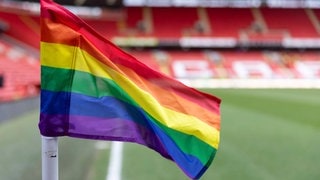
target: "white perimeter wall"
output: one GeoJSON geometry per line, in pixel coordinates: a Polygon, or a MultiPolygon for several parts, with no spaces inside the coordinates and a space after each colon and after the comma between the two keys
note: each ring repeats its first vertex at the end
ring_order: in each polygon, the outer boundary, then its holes
{"type": "Polygon", "coordinates": [[[181,82],[189,86],[196,88],[320,88],[320,79],[179,79],[181,82]]]}

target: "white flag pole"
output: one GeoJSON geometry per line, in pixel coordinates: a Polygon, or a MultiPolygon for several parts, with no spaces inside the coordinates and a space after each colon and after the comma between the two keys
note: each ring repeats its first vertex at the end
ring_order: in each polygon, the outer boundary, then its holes
{"type": "Polygon", "coordinates": [[[58,141],[57,137],[50,137],[42,136],[42,180],[58,180],[59,173],[58,172],[58,141]]]}

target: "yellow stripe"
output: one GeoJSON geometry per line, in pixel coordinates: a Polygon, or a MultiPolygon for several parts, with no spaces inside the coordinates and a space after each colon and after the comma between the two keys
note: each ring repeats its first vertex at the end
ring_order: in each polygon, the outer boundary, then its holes
{"type": "Polygon", "coordinates": [[[193,135],[217,149],[219,144],[219,131],[203,122],[195,117],[163,107],[152,95],[147,92],[142,90],[122,74],[109,67],[97,60],[85,51],[77,47],[59,44],[41,42],[41,64],[45,66],[68,69],[73,69],[89,73],[99,77],[111,79],[117,83],[121,87],[148,113],[151,115],[161,123],[168,127],[179,131],[186,134],[193,135]]]}

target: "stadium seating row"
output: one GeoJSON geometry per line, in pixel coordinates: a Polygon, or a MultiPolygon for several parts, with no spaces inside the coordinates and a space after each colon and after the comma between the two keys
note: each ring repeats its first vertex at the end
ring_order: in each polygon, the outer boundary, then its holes
{"type": "Polygon", "coordinates": [[[236,52],[232,51],[202,51],[130,51],[129,53],[148,65],[153,68],[178,79],[207,78],[216,78],[220,79],[225,78],[240,79],[244,78],[273,79],[285,78],[318,79],[320,78],[320,53],[316,52],[299,52],[255,51],[240,51],[236,52]]]}
{"type": "MultiPolygon", "coordinates": [[[[191,43],[196,47],[204,42],[218,46],[222,44],[227,46],[237,41],[265,41],[278,42],[289,39],[294,39],[286,42],[288,46],[295,46],[293,42],[298,42],[298,46],[306,48],[304,39],[320,47],[320,11],[316,9],[299,9],[237,8],[192,8],[128,7],[118,12],[112,12],[117,16],[104,16],[100,18],[86,18],[84,19],[104,36],[121,44],[118,38],[125,37],[125,44],[131,41],[137,44],[136,38],[144,39],[154,46],[155,50],[127,50],[131,54],[149,66],[174,78],[181,79],[285,79],[293,78],[298,79],[320,79],[320,54],[315,51],[292,51],[284,48],[273,51],[249,51],[233,49],[225,50],[215,50],[208,46],[208,50],[158,50],[157,42],[162,40],[167,43],[178,42],[182,44],[191,43]],[[214,38],[214,41],[199,40],[193,41],[192,37],[199,38],[214,38]]],[[[4,78],[0,89],[0,101],[12,100],[37,95],[40,82],[40,66],[37,55],[20,48],[16,44],[5,41],[0,36],[0,76],[4,78]]],[[[3,26],[5,34],[17,40],[34,48],[38,52],[40,36],[39,14],[35,14],[22,11],[7,11],[0,8],[0,21],[3,26]]]]}
{"type": "MultiPolygon", "coordinates": [[[[139,60],[156,70],[160,71],[174,78],[181,79],[213,78],[218,79],[228,78],[235,79],[248,79],[246,78],[261,79],[293,78],[308,79],[320,79],[320,53],[313,51],[302,52],[264,51],[233,51],[193,50],[189,51],[169,50],[141,50],[128,50],[128,52],[139,60]]],[[[4,41],[0,41],[0,65],[1,69],[0,74],[4,77],[3,86],[0,90],[0,100],[5,100],[30,96],[37,94],[40,81],[40,67],[38,59],[31,56],[23,50],[4,41]]]]}
{"type": "MultiPolygon", "coordinates": [[[[160,41],[164,41],[168,42],[177,41],[184,37],[202,37],[233,39],[239,41],[266,41],[279,42],[286,38],[311,38],[320,39],[320,9],[314,9],[254,8],[190,8],[182,7],[178,8],[158,7],[125,7],[122,11],[118,10],[116,13],[121,14],[112,18],[108,17],[94,18],[90,18],[86,17],[86,21],[106,37],[115,41],[120,37],[131,38],[143,37],[148,38],[155,38],[160,41]]],[[[0,11],[0,21],[7,23],[9,27],[6,33],[37,48],[39,47],[39,15],[27,13],[0,11]]]]}
{"type": "MultiPolygon", "coordinates": [[[[230,38],[241,41],[274,41],[279,42],[286,38],[320,38],[320,11],[317,9],[302,9],[252,8],[184,8],[167,8],[129,7],[125,9],[126,18],[120,19],[118,23],[111,27],[112,31],[101,31],[105,36],[110,38],[119,36],[150,37],[155,37],[161,40],[168,40],[178,39],[184,37],[207,37],[230,38]],[[294,16],[294,21],[291,20],[294,16]]],[[[94,27],[105,26],[102,22],[101,24],[95,24],[94,27]]]]}
{"type": "MultiPolygon", "coordinates": [[[[128,50],[128,52],[139,60],[156,70],[178,79],[271,79],[320,79],[320,53],[314,51],[303,52],[263,51],[240,51],[236,52],[232,51],[196,50],[189,51],[167,50],[152,50],[148,51],[144,50],[128,50]]],[[[0,87],[0,101],[5,101],[29,97],[37,95],[40,82],[40,68],[39,61],[26,53],[22,50],[5,42],[0,40],[0,73],[3,78],[3,87],[0,87]]]]}
{"type": "MultiPolygon", "coordinates": [[[[313,52],[303,53],[289,52],[285,53],[273,52],[242,52],[190,51],[185,52],[177,51],[130,51],[129,53],[152,68],[178,79],[212,79],[210,78],[221,79],[227,78],[234,79],[287,79],[291,78],[310,79],[320,79],[320,54],[313,52]]],[[[9,46],[5,46],[2,42],[0,45],[0,64],[1,70],[0,74],[4,77],[4,81],[3,86],[0,90],[0,101],[12,100],[37,95],[40,82],[39,73],[39,62],[9,46]],[[5,47],[7,53],[3,53],[5,47]]]]}
{"type": "Polygon", "coordinates": [[[17,99],[25,98],[33,96],[38,95],[39,91],[38,90],[40,83],[40,67],[38,59],[31,56],[23,50],[4,41],[0,39],[0,73],[3,78],[2,87],[0,87],[0,101],[9,101],[17,99]]]}

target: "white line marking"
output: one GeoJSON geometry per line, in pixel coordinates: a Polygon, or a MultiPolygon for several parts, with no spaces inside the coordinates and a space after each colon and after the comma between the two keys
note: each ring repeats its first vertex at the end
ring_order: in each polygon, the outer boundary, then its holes
{"type": "Polygon", "coordinates": [[[122,159],[123,142],[113,141],[111,145],[110,160],[107,173],[106,180],[121,180],[122,159]]]}

